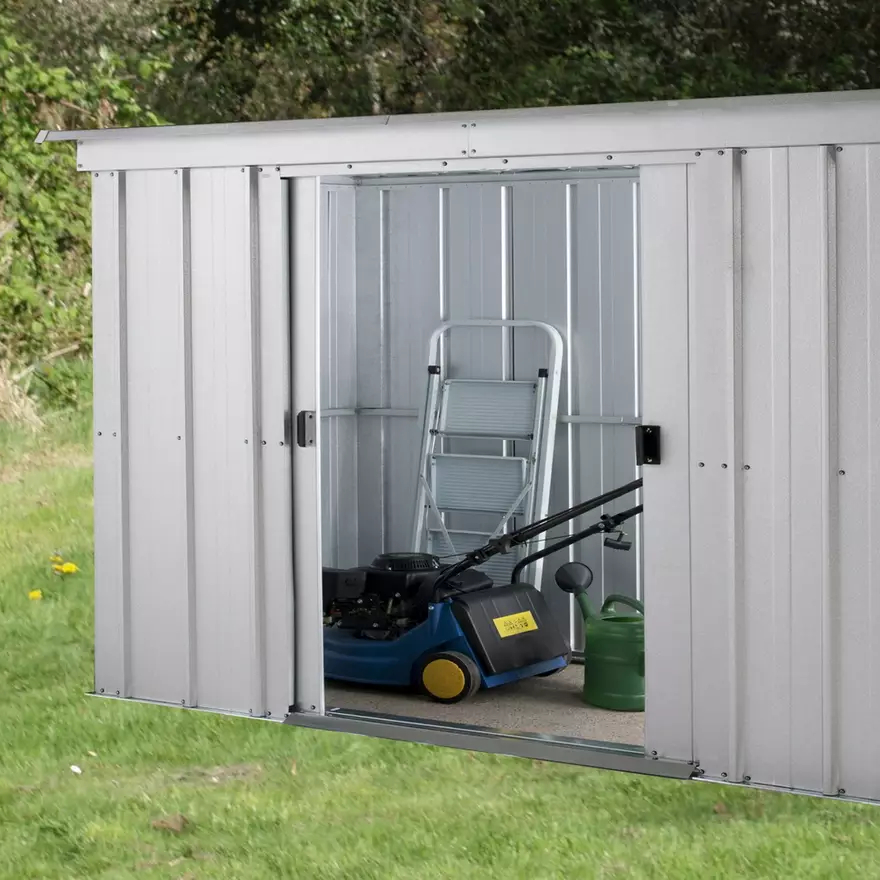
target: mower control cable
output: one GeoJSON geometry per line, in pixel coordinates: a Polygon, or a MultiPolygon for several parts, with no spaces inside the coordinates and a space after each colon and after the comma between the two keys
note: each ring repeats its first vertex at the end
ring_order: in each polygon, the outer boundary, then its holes
{"type": "MultiPolygon", "coordinates": [[[[536,537],[558,526],[641,488],[644,481],[640,478],[623,486],[583,502],[514,531],[494,538],[481,547],[469,552],[462,560],[451,566],[439,576],[434,585],[434,597],[441,586],[462,572],[475,567],[497,555],[509,552],[512,548],[529,542],[536,537]]],[[[529,559],[538,558],[533,555],[529,559]]]]}

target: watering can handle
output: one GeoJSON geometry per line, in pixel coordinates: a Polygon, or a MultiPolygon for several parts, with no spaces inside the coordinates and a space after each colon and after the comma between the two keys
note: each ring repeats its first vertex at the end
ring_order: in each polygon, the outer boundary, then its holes
{"type": "Polygon", "coordinates": [[[601,608],[601,613],[605,613],[613,604],[618,603],[625,605],[637,611],[639,614],[644,615],[644,608],[642,603],[635,599],[625,596],[617,594],[612,594],[606,598],[601,608]]]}

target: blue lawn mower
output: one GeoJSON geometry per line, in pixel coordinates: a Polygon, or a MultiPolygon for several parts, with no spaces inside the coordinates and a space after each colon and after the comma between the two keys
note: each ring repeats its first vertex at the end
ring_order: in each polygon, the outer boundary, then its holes
{"type": "MultiPolygon", "coordinates": [[[[591,527],[554,543],[518,561],[509,584],[498,585],[478,567],[492,557],[526,543],[545,532],[642,487],[639,480],[494,539],[450,565],[426,553],[388,553],[378,556],[371,565],[350,569],[323,569],[324,631],[324,667],[326,679],[367,685],[412,688],[442,703],[458,703],[480,690],[535,676],[551,675],[570,665],[572,649],[551,615],[541,592],[531,585],[516,580],[526,565],[596,533],[620,532],[620,523],[641,512],[641,505],[613,516],[604,516],[591,527]]],[[[606,544],[617,549],[629,549],[621,533],[606,544]]]]}

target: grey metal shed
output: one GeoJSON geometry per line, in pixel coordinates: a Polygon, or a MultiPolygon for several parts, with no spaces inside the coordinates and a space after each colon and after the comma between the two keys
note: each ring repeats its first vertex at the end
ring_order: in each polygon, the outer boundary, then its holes
{"type": "MultiPolygon", "coordinates": [[[[80,169],[93,175],[95,418],[95,693],[325,728],[687,778],[694,777],[880,801],[876,730],[880,716],[880,604],[875,599],[880,496],[876,481],[878,278],[873,257],[880,243],[880,92],[845,93],[497,112],[75,132],[42,132],[39,141],[74,140],[80,169]],[[600,589],[643,596],[647,604],[647,699],[643,741],[595,742],[596,737],[478,725],[471,719],[382,712],[337,702],[323,675],[321,565],[353,565],[409,541],[418,424],[429,336],[445,320],[543,321],[560,332],[565,348],[549,503],[551,511],[636,476],[632,427],[643,422],[662,427],[663,461],[641,469],[645,510],[636,534],[637,552],[620,559],[591,546],[577,550],[601,576],[600,589]],[[313,442],[296,443],[298,413],[318,413],[313,442]]],[[[473,328],[458,350],[470,374],[531,371],[546,351],[528,330],[473,328]]],[[[553,588],[550,564],[541,587],[572,639],[580,638],[569,600],[553,588]]]]}

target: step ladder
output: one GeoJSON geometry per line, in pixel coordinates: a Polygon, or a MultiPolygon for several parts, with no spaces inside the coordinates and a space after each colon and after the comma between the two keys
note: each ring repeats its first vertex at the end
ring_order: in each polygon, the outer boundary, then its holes
{"type": "MultiPolygon", "coordinates": [[[[519,526],[547,516],[562,369],[563,343],[560,333],[548,323],[523,320],[474,320],[445,322],[432,334],[429,350],[428,383],[424,409],[416,493],[413,550],[427,552],[450,561],[519,526]],[[532,378],[495,380],[449,377],[445,340],[452,329],[463,328],[535,328],[545,333],[550,341],[550,362],[532,378]],[[463,441],[475,441],[492,452],[468,453],[449,451],[463,441]]],[[[507,583],[518,559],[543,545],[544,539],[493,558],[480,567],[498,583],[507,583]]],[[[542,563],[537,562],[525,578],[541,589],[542,563]]]]}

